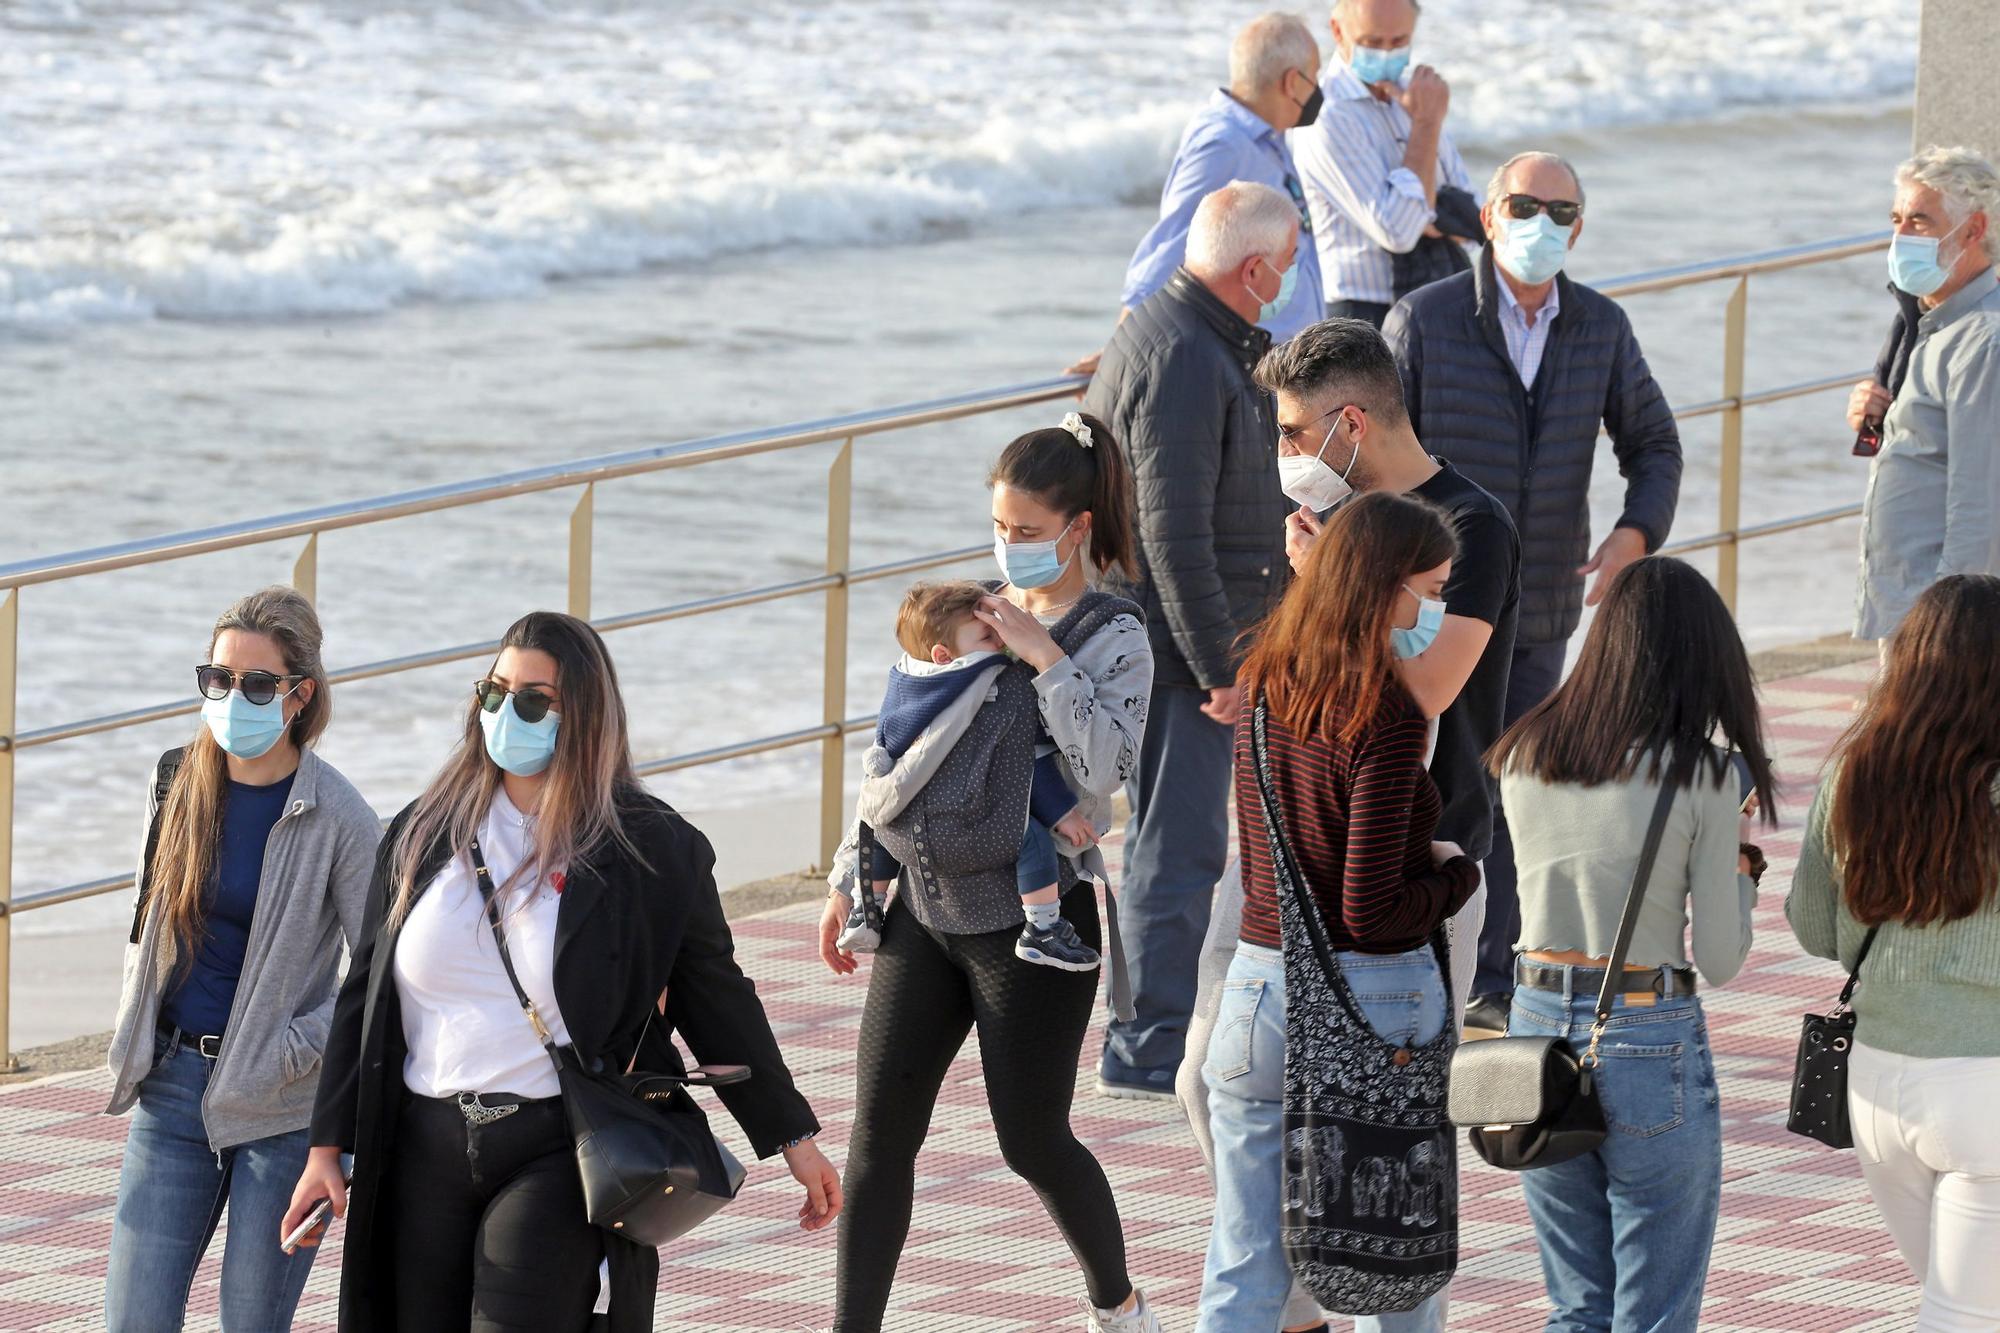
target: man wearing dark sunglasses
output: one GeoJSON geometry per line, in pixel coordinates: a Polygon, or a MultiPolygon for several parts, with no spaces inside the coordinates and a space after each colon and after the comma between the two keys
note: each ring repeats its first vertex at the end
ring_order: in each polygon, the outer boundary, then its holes
{"type": "MultiPolygon", "coordinates": [[[[1414,429],[1430,450],[1503,502],[1522,536],[1521,606],[1502,717],[1507,727],[1554,690],[1583,607],[1597,604],[1620,569],[1664,543],[1675,513],[1682,466],[1678,429],[1621,307],[1561,271],[1584,226],[1585,195],[1573,166],[1551,153],[1519,154],[1493,173],[1481,215],[1487,243],[1473,270],[1411,293],[1392,310],[1384,330],[1397,360],[1414,429]],[[1589,489],[1600,427],[1609,435],[1625,488],[1624,509],[1610,533],[1591,547],[1589,489]]],[[[1511,840],[1498,808],[1487,863],[1487,913],[1467,1026],[1504,1030],[1513,983],[1513,948],[1519,925],[1511,840]]]]}

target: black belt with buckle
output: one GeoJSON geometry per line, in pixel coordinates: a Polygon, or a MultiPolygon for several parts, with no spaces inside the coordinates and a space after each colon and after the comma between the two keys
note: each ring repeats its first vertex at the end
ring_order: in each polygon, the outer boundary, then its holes
{"type": "MultiPolygon", "coordinates": [[[[1625,970],[1619,994],[1626,997],[1645,996],[1655,999],[1694,996],[1697,990],[1696,975],[1692,968],[1654,967],[1625,970]]],[[[1516,984],[1558,993],[1565,991],[1565,973],[1586,972],[1600,976],[1603,969],[1541,963],[1522,958],[1516,962],[1516,984]]],[[[1568,987],[1572,993],[1594,995],[1599,986],[1580,987],[1573,980],[1568,987]]]]}
{"type": "Polygon", "coordinates": [[[185,1031],[161,1021],[157,1026],[158,1031],[185,1048],[195,1051],[205,1058],[212,1060],[218,1059],[222,1035],[200,1035],[185,1031]]]}

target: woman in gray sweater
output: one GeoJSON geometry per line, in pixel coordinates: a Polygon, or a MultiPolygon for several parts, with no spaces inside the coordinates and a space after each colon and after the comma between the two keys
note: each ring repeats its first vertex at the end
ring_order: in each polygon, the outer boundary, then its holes
{"type": "Polygon", "coordinates": [[[2000,1329],[2000,1137],[1993,1133],[1994,1108],[2000,1104],[2000,742],[2000,580],[1983,574],[1945,577],[1923,593],[1889,642],[1885,668],[1814,801],[1786,912],[1803,948],[1859,972],[1848,1094],[1854,1143],[1865,1179],[1900,1252],[1924,1288],[1916,1328],[1927,1331],[2000,1329]]]}
{"type": "Polygon", "coordinates": [[[1600,987],[1662,785],[1675,788],[1614,1006],[1599,1047],[1596,1083],[1610,1131],[1600,1148],[1583,1156],[1521,1176],[1554,1309],[1548,1329],[1612,1328],[1694,1333],[1721,1194],[1721,1128],[1718,1092],[1695,972],[1712,984],[1730,981],[1748,955],[1761,854],[1740,843],[1740,810],[1751,793],[1770,811],[1773,787],[1749,663],[1726,606],[1701,574],[1678,560],[1654,557],[1632,563],[1613,581],[1569,680],[1501,737],[1490,755],[1515,845],[1522,919],[1510,1035],[1565,1037],[1580,1056],[1588,1049],[1600,987]]]}
{"type": "Polygon", "coordinates": [[[133,1111],[121,1171],[105,1289],[107,1327],[114,1332],[163,1333],[181,1328],[189,1288],[226,1205],[230,1222],[220,1275],[221,1318],[224,1329],[289,1329],[314,1251],[281,1252],[279,1224],[307,1155],[307,1131],[333,1008],[341,946],[357,938],[380,828],[375,814],[349,783],[311,749],[331,718],[331,695],[321,656],[321,630],[310,602],[291,588],[270,587],[241,599],[215,623],[206,661],[196,669],[203,724],[190,743],[163,756],[150,776],[145,851],[137,873],[138,898],[109,1063],[115,1080],[109,1112],[133,1111]]]}

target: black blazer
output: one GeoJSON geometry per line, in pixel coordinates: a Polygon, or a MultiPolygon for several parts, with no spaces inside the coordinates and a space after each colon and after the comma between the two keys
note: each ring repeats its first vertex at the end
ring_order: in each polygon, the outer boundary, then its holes
{"type": "MultiPolygon", "coordinates": [[[[620,799],[626,829],[641,859],[612,842],[569,870],[558,909],[553,989],[574,1050],[595,1069],[626,1069],[635,1059],[642,1069],[681,1072],[683,1065],[669,1035],[678,1030],[701,1063],[748,1065],[751,1079],[716,1090],[760,1157],[772,1156],[784,1143],[817,1130],[818,1123],[790,1077],[752,982],[739,969],[713,877],[714,854],[706,838],[664,803],[641,791],[620,799]],[[645,1023],[663,988],[668,992],[664,1022],[645,1023]]],[[[336,1005],[311,1125],[311,1143],[354,1153],[338,1323],[344,1333],[394,1330],[392,1225],[378,1210],[384,1180],[396,1161],[395,1129],[405,1091],[401,1076],[406,1047],[392,965],[399,932],[387,928],[393,857],[410,810],[404,809],[381,844],[361,935],[336,1005]]],[[[611,1270],[611,1329],[651,1330],[659,1252],[604,1232],[611,1270]]],[[[417,879],[421,891],[446,863],[449,851],[441,842],[427,855],[417,879]]]]}

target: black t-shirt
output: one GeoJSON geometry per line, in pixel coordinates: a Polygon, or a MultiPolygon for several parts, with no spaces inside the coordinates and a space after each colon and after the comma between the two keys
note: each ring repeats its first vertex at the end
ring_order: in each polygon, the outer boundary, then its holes
{"type": "Polygon", "coordinates": [[[1445,462],[1438,473],[1411,493],[1440,507],[1449,515],[1460,547],[1443,594],[1448,614],[1478,619],[1494,626],[1488,644],[1453,704],[1439,718],[1437,743],[1430,771],[1445,804],[1436,837],[1457,843],[1474,859],[1484,859],[1491,847],[1498,784],[1486,773],[1482,756],[1501,733],[1519,607],[1520,545],[1516,526],[1500,501],[1445,462]]]}

